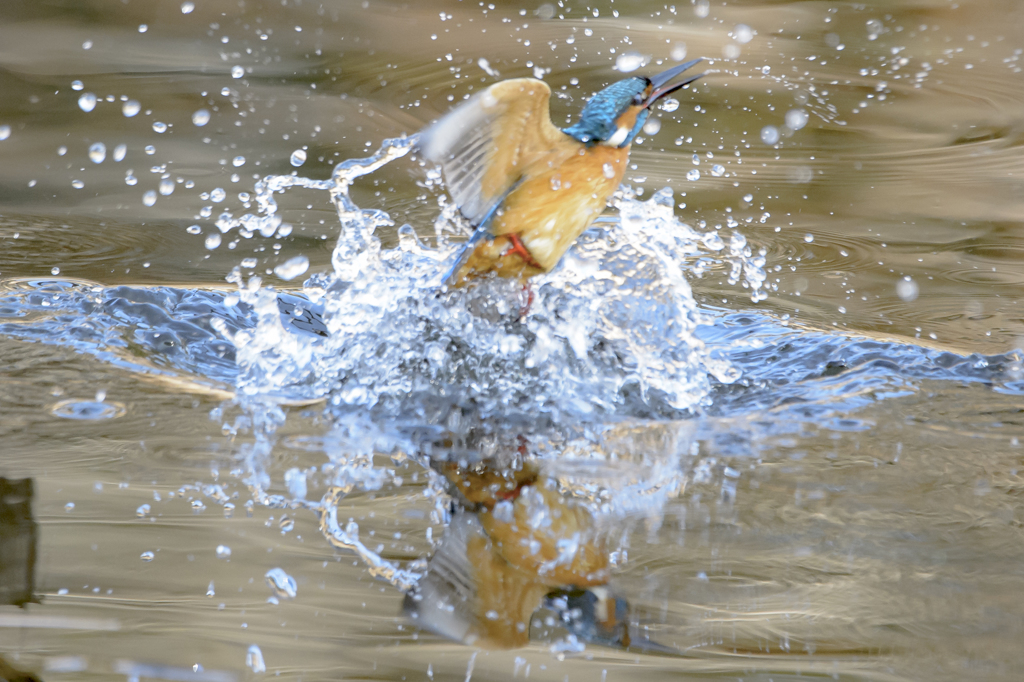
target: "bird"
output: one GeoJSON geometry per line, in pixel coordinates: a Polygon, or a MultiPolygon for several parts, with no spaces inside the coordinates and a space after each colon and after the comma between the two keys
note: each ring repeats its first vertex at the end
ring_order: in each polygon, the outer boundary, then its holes
{"type": "Polygon", "coordinates": [[[531,277],[551,271],[579,236],[599,216],[624,176],[632,141],[641,130],[656,102],[706,74],[696,74],[674,83],[676,77],[703,60],[698,58],[649,77],[631,76],[603,88],[584,105],[577,122],[561,130],[551,122],[549,108],[551,90],[544,81],[530,78],[509,79],[489,86],[421,131],[416,144],[423,159],[441,165],[448,194],[474,230],[443,283],[453,289],[488,275],[520,280],[525,285],[531,277]]]}

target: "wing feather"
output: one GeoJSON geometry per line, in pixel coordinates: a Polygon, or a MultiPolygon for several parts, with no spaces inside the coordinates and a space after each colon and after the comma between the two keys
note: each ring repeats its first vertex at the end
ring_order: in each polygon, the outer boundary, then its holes
{"type": "Polygon", "coordinates": [[[449,193],[464,216],[475,226],[480,226],[537,157],[557,147],[567,136],[551,123],[549,111],[550,89],[543,81],[526,78],[503,81],[493,85],[450,112],[420,133],[419,146],[423,157],[442,166],[449,193]]]}

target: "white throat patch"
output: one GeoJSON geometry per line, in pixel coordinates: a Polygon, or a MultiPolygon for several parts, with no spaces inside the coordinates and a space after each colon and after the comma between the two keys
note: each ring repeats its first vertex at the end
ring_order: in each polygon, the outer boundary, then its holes
{"type": "Polygon", "coordinates": [[[619,127],[613,135],[601,143],[604,145],[614,147],[618,147],[622,145],[631,131],[631,128],[623,127],[619,127]]]}

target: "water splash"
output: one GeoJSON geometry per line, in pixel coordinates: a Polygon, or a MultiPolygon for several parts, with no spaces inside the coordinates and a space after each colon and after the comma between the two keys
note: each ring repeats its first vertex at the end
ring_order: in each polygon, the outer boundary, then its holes
{"type": "Polygon", "coordinates": [[[638,416],[684,412],[705,405],[712,381],[731,382],[738,376],[726,362],[707,353],[693,331],[702,322],[685,276],[697,256],[731,269],[730,281],[743,279],[757,301],[764,278],[762,255],[753,256],[741,234],[733,234],[728,250],[705,246],[716,242],[677,220],[672,213],[673,197],[667,188],[643,203],[626,191],[616,198],[620,220],[603,221],[585,235],[556,271],[534,280],[535,298],[528,315],[518,320],[520,287],[504,281],[485,281],[465,290],[446,291],[441,280],[460,245],[447,235],[465,233],[451,207],[437,218],[435,244],[424,243],[410,225],[398,228],[399,247],[383,251],[376,230],[394,223],[385,212],[358,208],[347,194],[353,181],[412,151],[415,138],[388,140],[374,156],[340,163],[329,181],[292,176],[267,176],[256,186],[257,215],[221,216],[217,224],[223,233],[238,228],[243,236],[273,236],[282,226],[273,194],[294,186],[329,192],[343,229],[332,256],[333,272],[311,276],[299,294],[321,308],[327,336],[316,344],[287,333],[281,322],[275,293],[256,276],[244,282],[238,269],[228,278],[239,285],[239,297],[257,312],[257,326],[231,338],[237,349],[240,393],[250,396],[328,397],[333,411],[371,410],[379,419],[418,415],[425,424],[440,424],[456,411],[471,412],[478,419],[518,419],[557,423],[602,415],[638,416]]]}
{"type": "MultiPolygon", "coordinates": [[[[447,290],[442,281],[461,246],[466,229],[450,204],[436,219],[432,244],[425,243],[408,224],[398,228],[398,247],[384,250],[376,232],[395,223],[384,211],[360,209],[348,195],[353,181],[414,150],[415,138],[387,140],[373,156],[340,163],[329,180],[313,180],[295,175],[266,177],[254,188],[258,212],[235,218],[225,212],[216,223],[220,231],[271,237],[285,228],[274,195],[295,186],[327,192],[338,214],[342,232],[332,255],[332,272],[312,275],[284,306],[280,294],[257,277],[244,280],[238,268],[227,278],[238,285],[238,301],[252,311],[254,323],[234,330],[214,319],[213,325],[235,345],[238,396],[252,420],[256,441],[242,449],[246,483],[257,504],[280,509],[304,508],[320,517],[320,530],[333,546],[356,553],[374,575],[408,591],[421,574],[389,561],[361,542],[358,523],[338,520],[343,497],[396,483],[392,472],[373,464],[375,453],[416,457],[429,472],[430,460],[476,459],[518,452],[527,442],[530,450],[561,464],[550,472],[568,493],[589,502],[595,515],[651,514],[682,487],[686,470],[678,438],[670,438],[638,459],[635,445],[659,430],[636,427],[636,420],[680,418],[707,404],[713,383],[732,383],[739,375],[725,359],[707,351],[695,332],[702,321],[686,277],[717,266],[752,289],[754,301],[761,295],[763,255],[753,256],[742,235],[734,233],[727,248],[717,233],[701,233],[674,218],[672,193],[668,188],[641,202],[626,187],[613,199],[620,218],[601,221],[581,238],[558,269],[533,281],[533,301],[527,315],[520,315],[524,293],[518,283],[487,279],[465,289],[447,290]],[[334,425],[323,444],[327,492],[318,502],[268,492],[273,485],[265,467],[274,446],[274,433],[285,418],[281,401],[309,401],[323,399],[334,425]],[[316,335],[296,335],[283,311],[295,318],[310,314],[320,326],[316,335]],[[625,419],[631,437],[610,436],[625,419]],[[580,423],[599,427],[588,434],[579,430],[580,423]]],[[[446,517],[448,496],[435,476],[427,488],[439,519],[446,517]]]]}

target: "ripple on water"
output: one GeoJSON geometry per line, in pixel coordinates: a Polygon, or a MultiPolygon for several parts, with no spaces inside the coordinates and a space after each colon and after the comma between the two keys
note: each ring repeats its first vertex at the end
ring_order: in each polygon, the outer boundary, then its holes
{"type": "Polygon", "coordinates": [[[79,420],[97,420],[112,419],[124,416],[127,410],[124,404],[114,401],[77,400],[71,399],[58,402],[50,408],[51,413],[61,418],[79,420]]]}
{"type": "Polygon", "coordinates": [[[1024,283],[1024,271],[1010,271],[988,267],[978,267],[970,268],[964,267],[943,272],[943,276],[955,282],[993,286],[1010,285],[1018,285],[1024,283]]]}
{"type": "Polygon", "coordinates": [[[51,266],[58,265],[65,270],[72,267],[80,270],[91,267],[120,264],[161,248],[163,240],[159,231],[149,232],[119,229],[117,224],[109,222],[86,229],[80,219],[74,226],[44,218],[18,218],[0,217],[0,237],[3,241],[3,273],[19,272],[23,274],[42,269],[48,271],[51,266]],[[16,232],[19,238],[12,238],[16,232]]]}

